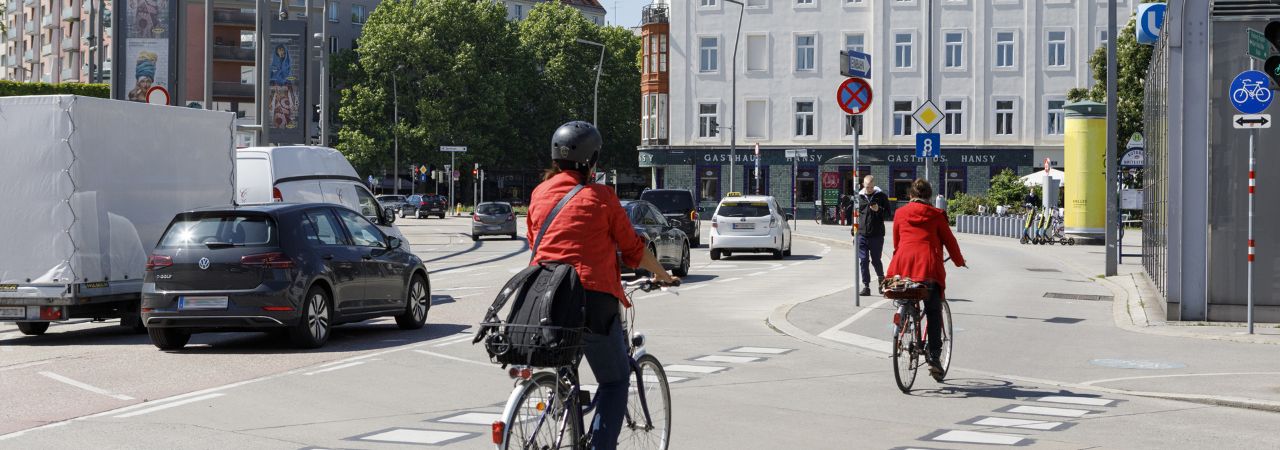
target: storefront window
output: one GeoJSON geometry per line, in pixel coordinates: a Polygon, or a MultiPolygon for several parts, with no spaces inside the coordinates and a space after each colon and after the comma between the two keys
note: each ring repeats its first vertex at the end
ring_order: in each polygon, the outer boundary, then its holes
{"type": "Polygon", "coordinates": [[[945,195],[950,199],[954,199],[958,194],[967,192],[966,170],[963,166],[958,168],[947,168],[945,171],[946,178],[945,185],[945,195]]]}
{"type": "Polygon", "coordinates": [[[816,195],[816,169],[801,169],[796,176],[796,192],[795,194],[797,203],[811,203],[815,201],[816,195]]]}
{"type": "Polygon", "coordinates": [[[698,168],[699,182],[699,201],[712,201],[717,202],[721,199],[720,192],[720,168],[717,166],[707,166],[698,168]]]}
{"type": "Polygon", "coordinates": [[[909,200],[909,191],[912,183],[915,179],[915,167],[898,167],[891,168],[893,180],[891,195],[898,201],[905,201],[909,200]]]}

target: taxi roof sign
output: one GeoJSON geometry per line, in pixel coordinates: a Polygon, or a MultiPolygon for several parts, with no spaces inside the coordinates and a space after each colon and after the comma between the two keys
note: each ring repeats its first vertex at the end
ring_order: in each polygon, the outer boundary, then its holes
{"type": "Polygon", "coordinates": [[[742,197],[742,193],[740,192],[728,192],[727,194],[726,192],[726,197],[742,197]]]}

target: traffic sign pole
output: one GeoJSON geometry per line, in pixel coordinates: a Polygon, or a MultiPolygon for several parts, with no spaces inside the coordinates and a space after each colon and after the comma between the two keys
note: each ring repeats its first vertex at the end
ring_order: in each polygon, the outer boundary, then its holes
{"type": "Polygon", "coordinates": [[[854,251],[854,284],[855,306],[860,307],[860,291],[859,287],[861,266],[858,257],[858,239],[860,212],[860,196],[857,190],[859,183],[858,161],[860,137],[860,127],[855,126],[853,130],[853,141],[851,158],[853,169],[853,187],[856,189],[852,196],[853,200],[852,224],[854,251]]]}

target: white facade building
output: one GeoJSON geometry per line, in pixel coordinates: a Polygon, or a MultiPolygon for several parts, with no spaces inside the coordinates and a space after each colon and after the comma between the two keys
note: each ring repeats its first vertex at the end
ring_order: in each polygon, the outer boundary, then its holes
{"type": "MultiPolygon", "coordinates": [[[[590,21],[597,25],[602,26],[606,24],[606,11],[601,5],[598,0],[560,0],[565,4],[573,7],[581,11],[588,21],[590,21]]],[[[537,4],[546,2],[548,0],[501,0],[505,5],[508,11],[508,20],[521,20],[527,17],[530,12],[537,4]]]]}
{"type": "MultiPolygon", "coordinates": [[[[737,60],[737,158],[751,168],[736,168],[733,186],[727,186],[729,127],[733,122],[732,61],[739,6],[722,0],[679,0],[670,2],[670,38],[669,111],[652,113],[646,108],[646,118],[667,116],[666,123],[645,129],[640,164],[654,168],[655,186],[697,187],[706,202],[727,191],[756,191],[753,179],[744,187],[742,178],[754,178],[754,146],[760,144],[763,163],[760,190],[772,192],[789,204],[793,184],[802,210],[820,196],[822,172],[839,172],[842,193],[852,190],[851,168],[818,167],[835,155],[848,154],[852,143],[851,124],[864,120],[860,143],[864,153],[861,170],[878,175],[879,186],[891,188],[923,175],[923,161],[914,157],[915,133],[923,131],[909,116],[929,97],[928,72],[933,71],[933,101],[947,116],[933,131],[942,134],[945,173],[949,183],[937,187],[938,168],[934,170],[935,190],[984,192],[994,171],[1006,168],[1025,174],[1048,158],[1061,167],[1066,91],[1092,84],[1089,56],[1106,42],[1106,1],[1092,0],[745,0],[737,60]],[[837,105],[836,92],[841,81],[839,52],[848,48],[872,54],[873,105],[860,119],[847,116],[837,105]],[[792,182],[792,166],[781,155],[787,148],[808,148],[811,155],[792,182]],[[721,178],[724,185],[713,189],[706,177],[721,178]],[[933,4],[933,33],[928,32],[929,4],[933,4]],[[931,37],[934,44],[931,57],[927,43],[931,37]]],[[[1120,29],[1136,7],[1137,0],[1120,0],[1120,29]]]]}

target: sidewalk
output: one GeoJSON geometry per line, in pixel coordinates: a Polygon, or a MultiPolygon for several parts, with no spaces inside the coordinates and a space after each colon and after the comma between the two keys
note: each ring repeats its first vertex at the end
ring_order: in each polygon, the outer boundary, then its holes
{"type": "MultiPolygon", "coordinates": [[[[1258,335],[1243,335],[1244,328],[1233,325],[1165,324],[1160,304],[1149,285],[1143,287],[1139,257],[1126,260],[1118,277],[1100,278],[1105,257],[1101,246],[1024,246],[1011,239],[958,234],[971,270],[950,268],[947,292],[955,326],[954,373],[991,376],[1102,391],[1280,411],[1280,363],[1271,357],[1280,343],[1280,330],[1273,325],[1258,325],[1258,335]]],[[[853,292],[847,291],[798,304],[776,313],[770,322],[777,328],[808,341],[888,355],[893,304],[877,296],[863,297],[861,308],[853,306],[853,292]]],[[[832,240],[849,231],[844,227],[814,225],[796,231],[799,238],[832,240]]]]}

